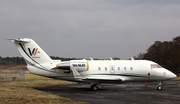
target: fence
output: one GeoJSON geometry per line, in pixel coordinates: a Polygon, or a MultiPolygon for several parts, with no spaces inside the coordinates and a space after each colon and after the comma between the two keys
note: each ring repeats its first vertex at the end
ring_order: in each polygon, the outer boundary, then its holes
{"type": "Polygon", "coordinates": [[[15,68],[12,67],[8,67],[10,68],[1,68],[0,71],[0,82],[15,81],[21,81],[25,80],[25,68],[19,68],[13,67],[15,68]]]}

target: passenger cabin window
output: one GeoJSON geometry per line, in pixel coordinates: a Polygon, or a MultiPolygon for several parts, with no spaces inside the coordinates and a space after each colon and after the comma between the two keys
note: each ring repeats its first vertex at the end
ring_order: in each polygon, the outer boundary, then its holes
{"type": "Polygon", "coordinates": [[[106,72],[107,71],[107,67],[105,67],[106,72]]]}
{"type": "Polygon", "coordinates": [[[99,72],[101,69],[99,66],[98,68],[99,72]]]}
{"type": "Polygon", "coordinates": [[[133,67],[130,67],[130,70],[133,70],[133,67]]]}
{"type": "Polygon", "coordinates": [[[118,70],[120,70],[120,67],[118,67],[118,70]]]}
{"type": "Polygon", "coordinates": [[[126,70],[126,67],[124,67],[124,70],[126,70]]]}

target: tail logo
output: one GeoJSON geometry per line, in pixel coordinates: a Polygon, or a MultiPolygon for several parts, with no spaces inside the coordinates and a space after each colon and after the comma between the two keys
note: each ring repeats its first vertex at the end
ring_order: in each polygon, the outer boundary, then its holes
{"type": "Polygon", "coordinates": [[[38,51],[38,48],[35,48],[31,51],[30,47],[29,49],[28,47],[29,53],[32,57],[32,55],[36,56],[37,53],[41,53],[38,51]]]}

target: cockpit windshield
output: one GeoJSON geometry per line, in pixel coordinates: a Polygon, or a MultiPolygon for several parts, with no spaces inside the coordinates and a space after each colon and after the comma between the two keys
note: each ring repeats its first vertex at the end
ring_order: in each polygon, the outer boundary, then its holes
{"type": "Polygon", "coordinates": [[[163,68],[161,66],[156,64],[152,64],[151,67],[152,68],[163,68]]]}

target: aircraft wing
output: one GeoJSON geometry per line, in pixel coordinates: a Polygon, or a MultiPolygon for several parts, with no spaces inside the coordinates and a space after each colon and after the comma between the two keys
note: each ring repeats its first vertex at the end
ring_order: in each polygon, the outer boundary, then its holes
{"type": "Polygon", "coordinates": [[[73,74],[75,79],[83,79],[83,78],[80,73],[76,70],[77,69],[73,67],[72,70],[73,74]]]}
{"type": "Polygon", "coordinates": [[[88,82],[88,83],[92,82],[107,83],[118,83],[122,82],[122,79],[115,77],[86,77],[81,75],[76,69],[77,68],[72,68],[72,71],[75,79],[79,81],[88,82]]]}
{"type": "Polygon", "coordinates": [[[120,78],[115,78],[111,77],[113,78],[109,77],[108,78],[106,77],[96,77],[98,78],[94,77],[92,78],[83,78],[82,80],[85,82],[93,82],[106,83],[121,83],[122,81],[122,79],[120,78]]]}

